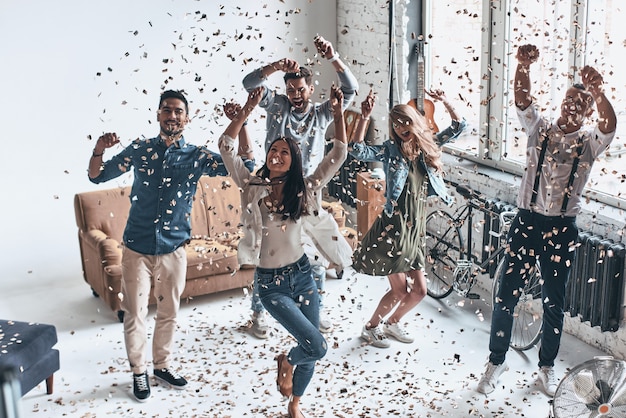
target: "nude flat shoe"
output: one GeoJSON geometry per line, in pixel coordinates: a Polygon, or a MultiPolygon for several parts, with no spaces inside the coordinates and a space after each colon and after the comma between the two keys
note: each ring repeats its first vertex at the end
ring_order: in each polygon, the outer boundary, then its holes
{"type": "Polygon", "coordinates": [[[289,365],[285,354],[281,354],[276,357],[277,365],[277,384],[280,392],[283,396],[288,397],[292,396],[293,382],[293,367],[289,365]],[[284,364],[284,362],[288,364],[286,367],[284,364]]]}

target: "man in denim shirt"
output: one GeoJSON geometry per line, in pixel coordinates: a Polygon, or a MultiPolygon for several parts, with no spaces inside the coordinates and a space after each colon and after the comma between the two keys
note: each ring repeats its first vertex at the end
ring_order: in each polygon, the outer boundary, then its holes
{"type": "MultiPolygon", "coordinates": [[[[305,176],[311,175],[325,156],[325,135],[328,125],[334,120],[330,99],[320,104],[311,104],[310,99],[314,89],[311,70],[301,66],[294,60],[284,58],[253,71],[243,78],[244,88],[249,92],[259,87],[263,87],[263,95],[259,106],[267,111],[266,134],[266,152],[271,143],[278,137],[288,137],[293,139],[299,144],[302,154],[303,171],[305,176]],[[286,91],[286,95],[280,94],[264,85],[265,80],[276,71],[283,71],[286,91]]],[[[326,275],[325,267],[315,260],[320,256],[338,266],[339,277],[343,268],[351,264],[352,249],[348,243],[344,240],[334,219],[327,211],[322,210],[315,216],[306,216],[304,230],[312,242],[307,244],[309,248],[316,248],[318,254],[312,254],[310,258],[312,262],[315,277],[322,301],[324,283],[326,275]]],[[[330,62],[336,70],[343,96],[343,110],[347,108],[355,97],[359,84],[349,69],[341,60],[330,42],[321,37],[316,37],[314,43],[320,54],[330,62]]],[[[263,314],[264,310],[255,288],[252,299],[252,333],[259,338],[267,338],[267,325],[263,314]]],[[[320,329],[323,333],[332,331],[332,323],[323,316],[320,320],[320,329]]]]}
{"type": "MultiPolygon", "coordinates": [[[[133,394],[139,402],[147,401],[150,396],[146,357],[147,335],[146,319],[151,285],[154,285],[154,293],[157,303],[153,341],[153,356],[154,376],[176,389],[184,389],[188,382],[170,366],[171,354],[181,293],[185,288],[187,261],[184,247],[190,238],[191,231],[190,214],[198,180],[203,175],[215,176],[228,174],[220,155],[207,149],[186,143],[182,134],[189,120],[188,103],[182,92],[169,90],[162,93],[157,114],[160,130],[159,136],[148,139],[138,139],[107,161],[103,162],[104,151],[120,142],[116,133],[106,133],[99,137],[89,162],[88,177],[94,183],[103,183],[135,169],[130,197],[131,206],[123,238],[122,277],[122,296],[121,305],[124,312],[124,331],[127,354],[133,374],[133,394]]],[[[246,160],[246,166],[251,170],[254,162],[246,160]]]]}

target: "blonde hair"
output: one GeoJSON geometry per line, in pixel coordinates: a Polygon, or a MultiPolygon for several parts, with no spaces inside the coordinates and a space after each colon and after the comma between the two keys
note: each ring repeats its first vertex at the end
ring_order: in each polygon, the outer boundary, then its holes
{"type": "Polygon", "coordinates": [[[390,136],[398,146],[403,156],[409,160],[413,160],[419,156],[421,151],[424,155],[425,163],[429,166],[434,168],[438,171],[442,170],[443,166],[440,159],[441,153],[440,149],[434,139],[434,135],[427,122],[426,118],[419,113],[415,108],[405,104],[398,104],[391,109],[390,114],[390,136]],[[395,132],[393,128],[393,124],[399,124],[403,125],[414,134],[412,139],[408,141],[403,141],[395,132]]]}

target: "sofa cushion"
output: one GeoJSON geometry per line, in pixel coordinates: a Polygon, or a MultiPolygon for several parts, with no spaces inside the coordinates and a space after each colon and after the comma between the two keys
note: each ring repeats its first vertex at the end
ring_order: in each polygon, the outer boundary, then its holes
{"type": "Polygon", "coordinates": [[[322,201],[322,208],[329,212],[333,217],[340,228],[345,227],[346,217],[346,213],[344,208],[341,202],[332,202],[322,201]]]}
{"type": "Polygon", "coordinates": [[[240,218],[241,214],[240,199],[240,191],[230,177],[209,177],[203,176],[198,185],[198,194],[201,195],[207,220],[208,228],[203,228],[200,232],[193,226],[193,233],[216,237],[226,233],[236,234],[239,230],[240,218]]]}
{"type": "Polygon", "coordinates": [[[19,377],[22,397],[45,379],[46,381],[48,395],[51,394],[53,389],[51,383],[48,387],[48,380],[54,373],[60,369],[60,358],[59,351],[55,349],[50,349],[50,350],[30,366],[30,368],[20,373],[19,377]]]}
{"type": "Polygon", "coordinates": [[[8,364],[16,366],[22,370],[27,368],[33,360],[40,357],[56,344],[57,340],[56,328],[52,325],[5,320],[0,320],[0,365],[8,364]]]}
{"type": "Polygon", "coordinates": [[[239,268],[237,256],[236,246],[226,245],[213,238],[203,237],[193,237],[186,247],[187,260],[188,264],[187,269],[187,280],[198,278],[223,274],[234,274],[239,268]]]}

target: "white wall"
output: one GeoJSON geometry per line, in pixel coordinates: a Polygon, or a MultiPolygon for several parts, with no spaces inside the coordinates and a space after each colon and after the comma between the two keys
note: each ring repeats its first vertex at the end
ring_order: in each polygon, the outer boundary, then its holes
{"type": "MultiPolygon", "coordinates": [[[[303,61],[314,58],[313,36],[318,33],[333,41],[337,40],[336,1],[283,0],[224,2],[181,0],[117,0],[97,1],[63,0],[3,0],[0,4],[0,75],[2,95],[0,102],[0,121],[3,149],[0,155],[0,176],[2,187],[0,250],[0,317],[11,318],[10,297],[17,282],[26,286],[59,286],[82,281],[73,204],[74,193],[97,188],[115,187],[120,181],[95,186],[87,180],[86,167],[95,141],[102,132],[116,131],[126,144],[136,137],[156,135],[159,131],[154,117],[161,88],[184,89],[188,92],[192,112],[198,111],[186,132],[187,140],[199,144],[207,142],[216,150],[216,140],[224,127],[225,118],[217,116],[214,108],[230,98],[245,101],[241,80],[246,73],[268,61],[288,57],[303,61]]],[[[324,60],[319,67],[317,92],[325,92],[336,77],[331,65],[324,60]]],[[[264,123],[250,125],[256,138],[263,138],[264,123]]],[[[282,89],[284,85],[281,74],[277,74],[269,81],[282,89]]]]}

